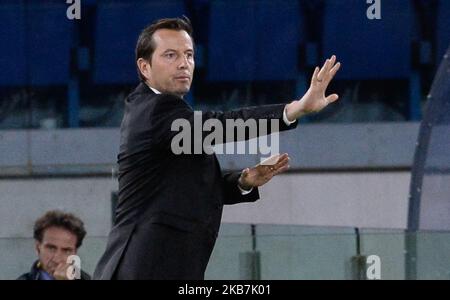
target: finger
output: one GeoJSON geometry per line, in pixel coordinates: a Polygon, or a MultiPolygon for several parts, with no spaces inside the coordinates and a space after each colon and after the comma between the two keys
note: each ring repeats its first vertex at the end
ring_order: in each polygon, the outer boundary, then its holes
{"type": "Polygon", "coordinates": [[[319,82],[323,81],[323,77],[324,78],[327,66],[329,63],[329,59],[327,59],[324,64],[323,66],[319,72],[316,78],[317,78],[318,83],[319,82]]]}
{"type": "Polygon", "coordinates": [[[333,55],[332,56],[329,60],[328,58],[328,63],[325,68],[324,73],[324,77],[323,79],[327,80],[329,77],[330,70],[334,67],[336,61],[336,57],[337,56],[333,55]]]}
{"type": "Polygon", "coordinates": [[[284,159],[283,159],[275,165],[273,167],[269,166],[269,171],[268,169],[267,175],[272,176],[274,176],[280,173],[280,169],[282,173],[288,165],[289,163],[289,157],[285,155],[284,159]]]}
{"type": "Polygon", "coordinates": [[[263,176],[265,177],[270,176],[268,177],[273,176],[274,172],[276,172],[277,168],[276,165],[263,165],[262,168],[263,176]]]}
{"type": "Polygon", "coordinates": [[[290,159],[287,155],[286,157],[279,161],[275,166],[275,170],[280,168],[287,164],[288,164],[288,163],[290,159]]]}
{"type": "Polygon", "coordinates": [[[288,162],[289,158],[287,153],[280,155],[280,156],[275,164],[271,166],[269,166],[269,170],[272,172],[276,171],[279,168],[288,162]]]}
{"type": "Polygon", "coordinates": [[[328,72],[326,81],[327,83],[328,84],[334,77],[337,72],[340,69],[341,65],[339,61],[332,69],[328,72]]]}
{"type": "Polygon", "coordinates": [[[242,177],[245,178],[248,176],[250,170],[248,169],[250,168],[247,168],[243,170],[242,173],[242,177]]]}
{"type": "Polygon", "coordinates": [[[276,163],[275,164],[275,165],[279,163],[280,161],[284,160],[288,157],[288,153],[283,153],[285,154],[280,155],[276,163]]]}
{"type": "Polygon", "coordinates": [[[275,176],[288,170],[291,167],[287,164],[286,164],[275,172],[274,172],[273,176],[275,176]]]}
{"type": "Polygon", "coordinates": [[[52,275],[56,278],[61,278],[65,277],[65,273],[66,265],[64,263],[60,263],[55,269],[52,275]]]}
{"type": "Polygon", "coordinates": [[[341,63],[339,61],[330,71],[329,73],[333,78],[334,76],[340,68],[341,67],[341,63]]]}
{"type": "Polygon", "coordinates": [[[336,61],[336,57],[335,55],[331,55],[333,56],[329,59],[329,63],[327,67],[327,73],[333,68],[336,61]]]}
{"type": "Polygon", "coordinates": [[[330,95],[327,97],[326,98],[327,103],[331,103],[337,100],[338,100],[339,96],[337,94],[334,94],[330,95]]]}
{"type": "Polygon", "coordinates": [[[320,68],[318,67],[316,67],[312,76],[312,82],[315,83],[317,82],[317,77],[320,70],[320,68]]]}
{"type": "Polygon", "coordinates": [[[324,70],[325,68],[324,72],[325,72],[324,76],[327,76],[330,71],[334,66],[336,61],[336,57],[337,56],[333,55],[328,59],[327,60],[328,63],[325,65],[324,66],[324,70]]]}
{"type": "Polygon", "coordinates": [[[276,163],[278,160],[280,156],[280,154],[276,154],[271,156],[270,157],[265,159],[259,164],[257,165],[272,165],[276,164],[276,163]]]}
{"type": "Polygon", "coordinates": [[[66,263],[62,262],[58,263],[58,264],[55,269],[57,270],[63,268],[64,267],[66,263]]]}
{"type": "Polygon", "coordinates": [[[56,271],[58,271],[60,273],[64,272],[68,267],[69,265],[66,263],[60,263],[55,270],[56,271]]]}

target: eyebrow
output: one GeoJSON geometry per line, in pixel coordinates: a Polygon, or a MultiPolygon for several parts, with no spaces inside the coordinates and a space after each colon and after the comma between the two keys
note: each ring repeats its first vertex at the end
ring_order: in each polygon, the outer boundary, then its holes
{"type": "MultiPolygon", "coordinates": [[[[171,48],[167,49],[163,52],[163,54],[169,52],[177,52],[177,50],[173,49],[169,49],[171,48]]],[[[187,50],[183,51],[185,52],[193,52],[194,54],[194,49],[189,49],[187,50]]]]}

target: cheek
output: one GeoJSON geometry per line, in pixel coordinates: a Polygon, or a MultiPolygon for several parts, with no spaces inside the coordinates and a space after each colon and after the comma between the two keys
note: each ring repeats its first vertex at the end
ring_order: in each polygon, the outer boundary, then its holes
{"type": "Polygon", "coordinates": [[[167,70],[168,69],[164,69],[160,71],[157,77],[161,82],[167,82],[165,83],[172,82],[173,80],[173,75],[174,73],[167,70]]]}
{"type": "Polygon", "coordinates": [[[39,254],[39,258],[42,262],[47,263],[50,261],[53,255],[47,251],[43,250],[43,251],[41,250],[39,254]]]}

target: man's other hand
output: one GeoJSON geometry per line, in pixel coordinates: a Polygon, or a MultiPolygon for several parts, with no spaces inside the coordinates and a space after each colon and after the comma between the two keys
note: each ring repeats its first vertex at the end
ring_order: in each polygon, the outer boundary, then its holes
{"type": "Polygon", "coordinates": [[[60,263],[56,268],[52,275],[57,280],[72,280],[72,278],[68,278],[67,276],[67,272],[70,265],[71,266],[70,264],[63,262],[65,263],[60,263]]]}
{"type": "Polygon", "coordinates": [[[263,185],[269,181],[275,176],[285,171],[289,168],[289,157],[287,153],[280,155],[274,164],[264,164],[264,162],[253,167],[244,169],[238,181],[239,186],[244,190],[249,190],[253,187],[257,187],[263,185]]]}

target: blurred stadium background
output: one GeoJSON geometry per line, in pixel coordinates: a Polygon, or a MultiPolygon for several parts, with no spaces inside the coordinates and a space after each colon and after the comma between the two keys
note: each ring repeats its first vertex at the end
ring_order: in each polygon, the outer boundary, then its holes
{"type": "MultiPolygon", "coordinates": [[[[138,83],[134,59],[134,47],[140,30],[157,18],[187,15],[193,23],[196,46],[196,72],[192,90],[186,99],[198,110],[226,110],[238,107],[291,101],[306,91],[313,68],[334,53],[344,65],[329,90],[341,95],[339,102],[320,113],[303,119],[295,131],[281,134],[280,151],[290,153],[291,171],[276,178],[261,190],[262,199],[256,203],[225,207],[220,234],[205,279],[361,279],[366,269],[364,257],[375,254],[381,258],[381,279],[450,279],[450,193],[449,88],[450,0],[381,0],[381,20],[369,20],[366,14],[369,4],[364,0],[130,0],[81,0],[81,20],[68,20],[65,14],[69,6],[64,0],[1,0],[0,6],[0,215],[0,279],[13,279],[28,270],[35,258],[32,235],[34,220],[47,210],[57,208],[75,213],[85,221],[88,235],[80,251],[83,269],[91,273],[104,249],[112,220],[117,188],[116,159],[124,98],[138,83]]],[[[259,162],[258,155],[220,155],[224,170],[238,170],[259,162]]]]}

